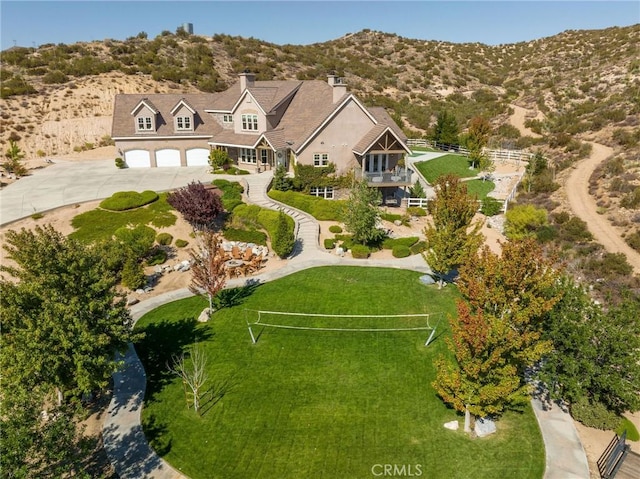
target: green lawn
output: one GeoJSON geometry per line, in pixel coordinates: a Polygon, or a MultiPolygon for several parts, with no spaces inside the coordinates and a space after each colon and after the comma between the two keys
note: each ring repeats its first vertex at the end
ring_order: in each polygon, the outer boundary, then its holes
{"type": "Polygon", "coordinates": [[[419,162],[415,164],[418,169],[429,183],[433,183],[441,176],[445,174],[452,173],[459,177],[463,178],[476,176],[479,173],[477,169],[470,170],[467,157],[455,154],[448,154],[431,160],[419,162]]]}
{"type": "Polygon", "coordinates": [[[479,200],[483,200],[487,195],[489,193],[495,189],[495,184],[490,181],[476,179],[465,182],[467,189],[468,194],[473,195],[477,195],[479,200]]]}
{"type": "Polygon", "coordinates": [[[279,310],[333,314],[390,314],[436,312],[454,313],[457,291],[453,285],[442,290],[419,283],[419,273],[393,269],[358,267],[325,267],[306,270],[257,287],[226,292],[230,306],[217,312],[209,323],[197,323],[196,318],[206,305],[203,299],[196,297],[168,304],[145,315],[136,326],[147,335],[136,347],[144,363],[149,385],[142,420],[148,438],[157,451],[176,467],[193,478],[313,478],[342,479],[375,477],[371,468],[377,464],[419,465],[424,478],[541,478],[544,470],[544,448],[532,409],[508,414],[498,423],[499,432],[485,439],[471,439],[461,432],[443,429],[443,423],[459,417],[436,397],[431,385],[435,375],[433,359],[445,350],[446,325],[442,324],[435,342],[425,349],[426,331],[394,332],[331,332],[264,329],[256,345],[252,344],[244,319],[255,319],[245,309],[279,310]],[[165,365],[172,355],[198,340],[207,350],[212,391],[205,402],[202,418],[186,407],[182,386],[176,378],[167,374],[165,365]]]}
{"type": "Polygon", "coordinates": [[[167,193],[161,193],[157,201],[142,207],[124,211],[111,211],[98,208],[86,212],[76,216],[72,219],[72,226],[76,229],[70,236],[80,241],[89,242],[105,239],[111,239],[115,231],[130,224],[135,225],[146,224],[160,228],[174,225],[177,219],[176,215],[172,212],[173,208],[166,202],[167,193]]]}

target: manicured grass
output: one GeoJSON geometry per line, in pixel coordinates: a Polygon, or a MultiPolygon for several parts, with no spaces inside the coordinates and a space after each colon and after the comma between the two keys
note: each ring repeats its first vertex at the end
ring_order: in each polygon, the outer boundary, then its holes
{"type": "Polygon", "coordinates": [[[467,157],[460,155],[452,154],[448,154],[431,160],[419,162],[415,164],[418,169],[429,183],[433,183],[442,175],[450,173],[462,178],[471,177],[475,176],[479,173],[477,169],[469,169],[469,163],[467,157]]]}
{"type": "Polygon", "coordinates": [[[175,224],[177,216],[172,212],[173,208],[166,202],[167,193],[161,193],[158,200],[146,206],[121,212],[104,210],[100,208],[88,211],[72,218],[72,226],[76,229],[70,236],[80,241],[89,242],[111,238],[116,230],[127,225],[151,225],[157,227],[166,227],[175,224]]]}
{"type": "Polygon", "coordinates": [[[476,179],[465,182],[467,189],[468,194],[472,195],[477,195],[478,200],[483,200],[487,195],[489,193],[495,189],[495,185],[493,182],[485,180],[485,181],[476,179]]]}
{"type": "MultiPolygon", "coordinates": [[[[428,331],[392,332],[331,332],[264,329],[256,345],[252,344],[245,324],[245,309],[279,310],[333,314],[391,314],[433,312],[454,313],[458,292],[453,286],[442,290],[419,283],[419,273],[401,270],[363,267],[325,267],[306,270],[257,287],[226,292],[229,307],[217,311],[209,324],[195,321],[207,302],[197,296],[162,306],[141,318],[136,327],[147,335],[136,347],[144,364],[148,381],[143,420],[146,435],[158,452],[176,467],[193,478],[371,478],[374,464],[420,465],[423,478],[541,478],[544,470],[544,450],[534,415],[528,407],[523,414],[510,413],[498,422],[498,433],[483,439],[471,439],[461,432],[443,429],[443,422],[460,418],[437,398],[430,384],[435,376],[433,361],[438,354],[447,352],[444,338],[449,330],[441,323],[436,341],[427,348],[423,347],[428,331]],[[197,341],[208,351],[211,394],[206,397],[201,418],[186,406],[181,382],[167,373],[165,365],[174,353],[197,341]]],[[[321,319],[317,323],[337,321],[321,319]]]]}

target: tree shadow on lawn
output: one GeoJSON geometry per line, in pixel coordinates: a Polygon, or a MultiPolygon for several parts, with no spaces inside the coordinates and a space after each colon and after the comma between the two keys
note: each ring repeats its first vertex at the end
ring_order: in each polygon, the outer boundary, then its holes
{"type": "Polygon", "coordinates": [[[164,321],[147,325],[142,330],[144,338],[137,343],[135,347],[140,359],[144,365],[147,378],[146,399],[150,400],[168,384],[175,379],[175,375],[169,371],[168,365],[172,363],[172,357],[181,355],[187,346],[212,339],[215,333],[205,324],[199,323],[195,318],[191,317],[173,321],[164,321]]]}
{"type": "Polygon", "coordinates": [[[205,415],[221,400],[240,383],[237,373],[218,381],[216,381],[204,392],[201,404],[200,405],[200,412],[201,416],[205,415]]]}
{"type": "Polygon", "coordinates": [[[216,306],[218,309],[225,308],[230,308],[242,304],[247,298],[251,296],[258,287],[262,284],[259,280],[253,279],[248,279],[243,286],[220,290],[215,299],[216,301],[216,306]]]}

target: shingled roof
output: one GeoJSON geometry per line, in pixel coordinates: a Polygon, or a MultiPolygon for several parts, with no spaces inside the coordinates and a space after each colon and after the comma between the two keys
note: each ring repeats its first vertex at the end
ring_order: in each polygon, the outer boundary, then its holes
{"type": "Polygon", "coordinates": [[[146,104],[157,111],[156,122],[156,129],[153,133],[154,137],[169,136],[177,137],[184,136],[211,136],[221,127],[214,119],[204,113],[206,106],[214,103],[216,94],[200,93],[196,94],[117,94],[115,98],[112,131],[112,138],[133,137],[141,137],[140,133],[136,132],[135,124],[132,120],[132,111],[144,100],[146,104]],[[186,103],[197,112],[194,118],[194,131],[176,132],[173,125],[173,116],[171,112],[182,99],[186,103]]]}

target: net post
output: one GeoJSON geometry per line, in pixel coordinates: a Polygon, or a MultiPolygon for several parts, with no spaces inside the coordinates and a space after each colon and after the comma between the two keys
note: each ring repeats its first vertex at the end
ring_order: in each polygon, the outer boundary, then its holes
{"type": "Polygon", "coordinates": [[[425,343],[425,347],[429,346],[429,345],[432,341],[437,329],[438,324],[440,323],[441,317],[440,318],[436,324],[433,328],[426,342],[425,343]]]}
{"type": "Polygon", "coordinates": [[[254,345],[257,342],[252,330],[251,325],[248,320],[247,317],[248,311],[249,310],[245,309],[245,321],[247,325],[252,342],[254,345]]]}

